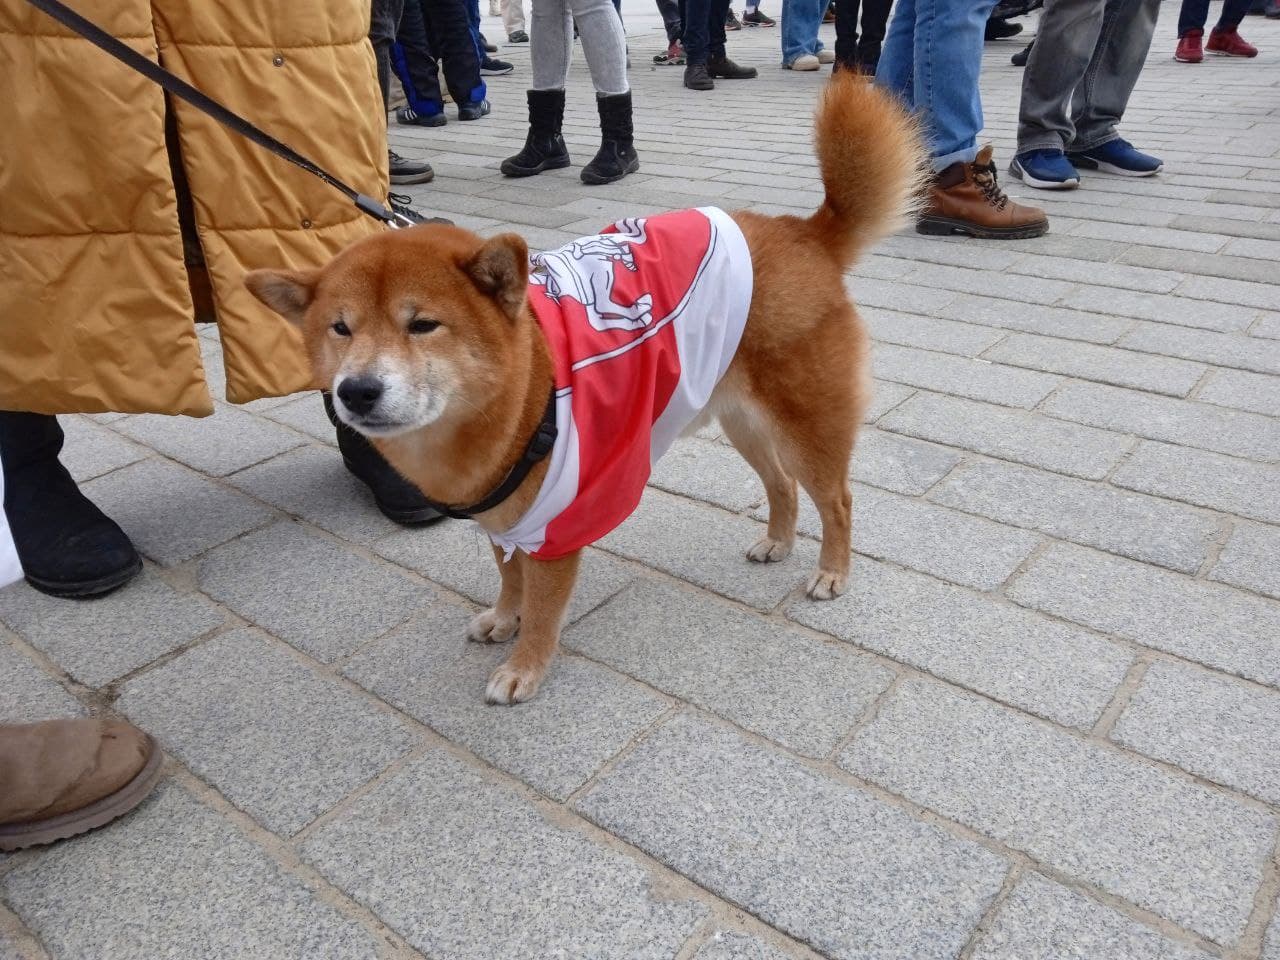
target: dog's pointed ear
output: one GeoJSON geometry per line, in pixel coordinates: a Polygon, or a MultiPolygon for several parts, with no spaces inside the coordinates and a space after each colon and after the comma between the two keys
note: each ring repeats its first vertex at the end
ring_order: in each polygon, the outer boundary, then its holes
{"type": "Polygon", "coordinates": [[[295,325],[300,325],[307,310],[313,299],[320,272],[316,270],[304,271],[288,271],[260,269],[252,271],[244,278],[245,285],[255,297],[268,307],[295,325]]]}
{"type": "Polygon", "coordinates": [[[477,253],[464,265],[464,269],[481,291],[492,297],[513,321],[519,317],[527,301],[528,267],[528,249],[524,239],[514,233],[499,234],[486,241],[477,253]]]}

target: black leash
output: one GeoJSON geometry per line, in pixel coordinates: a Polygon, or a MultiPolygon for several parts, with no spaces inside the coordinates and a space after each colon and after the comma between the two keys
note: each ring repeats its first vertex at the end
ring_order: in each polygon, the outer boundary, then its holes
{"type": "Polygon", "coordinates": [[[394,228],[413,224],[412,220],[383,206],[378,200],[360,193],[333,175],[255,125],[141,54],[57,0],[27,0],[27,2],[171,93],[268,151],[294,164],[343,193],[362,212],[394,228]]]}
{"type": "Polygon", "coordinates": [[[556,416],[557,397],[553,386],[546,410],[540,423],[526,446],[522,455],[499,486],[480,501],[464,507],[455,507],[428,500],[429,505],[444,515],[457,519],[469,519],[478,514],[492,509],[507,499],[524,481],[534,466],[551,452],[557,435],[556,416]]]}

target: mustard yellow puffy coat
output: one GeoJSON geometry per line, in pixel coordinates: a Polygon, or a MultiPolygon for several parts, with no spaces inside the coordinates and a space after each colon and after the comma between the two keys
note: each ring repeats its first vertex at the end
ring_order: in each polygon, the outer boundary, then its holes
{"type": "MultiPolygon", "coordinates": [[[[239,402],[306,389],[311,383],[297,331],[253,300],[241,284],[245,271],[262,266],[313,267],[379,226],[321,181],[236,135],[180,100],[172,102],[178,142],[167,149],[163,90],[20,0],[0,0],[0,409],[50,413],[118,411],[205,415],[213,412],[193,323],[200,291],[209,291],[224,347],[228,400],[239,402]],[[186,267],[171,157],[185,174],[208,277],[186,267]]],[[[74,9],[370,196],[386,197],[385,127],[369,31],[369,0],[69,0],[74,9]]]]}

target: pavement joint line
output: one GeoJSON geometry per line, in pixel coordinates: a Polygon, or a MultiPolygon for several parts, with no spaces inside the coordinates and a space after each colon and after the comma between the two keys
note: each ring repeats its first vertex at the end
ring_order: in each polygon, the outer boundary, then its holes
{"type": "MultiPolygon", "coordinates": [[[[569,809],[573,809],[577,802],[599,785],[602,779],[610,774],[646,740],[653,734],[666,725],[669,720],[687,709],[688,703],[642,681],[637,681],[650,690],[655,692],[668,701],[667,706],[646,726],[640,730],[582,784],[566,797],[562,804],[569,809]]],[[[600,663],[583,655],[582,659],[595,663],[600,663]]]]}
{"type": "Polygon", "coordinates": [[[1025,874],[1025,866],[1021,863],[1015,862],[1010,865],[1000,889],[992,899],[967,941],[957,956],[957,960],[970,960],[974,953],[985,939],[1005,903],[1025,874]]]}
{"type": "Polygon", "coordinates": [[[1147,652],[1142,652],[1133,660],[1120,684],[1116,688],[1111,699],[1090,732],[1091,736],[1102,742],[1109,742],[1115,724],[1125,710],[1140,687],[1145,676],[1156,657],[1147,652]]]}
{"type": "Polygon", "coordinates": [[[884,706],[891,700],[906,681],[908,676],[899,669],[893,673],[891,681],[879,695],[875,697],[847,733],[839,739],[833,748],[827,754],[825,759],[834,765],[838,758],[866,728],[870,726],[879,715],[884,706]]]}
{"type": "Polygon", "coordinates": [[[6,937],[13,942],[18,951],[13,960],[50,960],[49,955],[35,935],[14,912],[7,908],[2,898],[0,898],[0,938],[6,937]]]}
{"type": "MultiPolygon", "coordinates": [[[[1222,553],[1236,527],[1241,522],[1228,516],[1217,516],[1218,528],[1213,539],[1210,543],[1205,560],[1195,575],[1195,579],[1202,579],[1208,582],[1220,583],[1223,581],[1211,581],[1209,575],[1219,562],[1222,553]]],[[[1266,596],[1245,586],[1236,588],[1258,596],[1266,596]]]]}
{"type": "Polygon", "coordinates": [[[1250,960],[1260,957],[1271,921],[1280,910],[1280,835],[1278,835],[1272,853],[1265,864],[1263,879],[1255,895],[1253,908],[1239,946],[1242,955],[1250,960]]]}

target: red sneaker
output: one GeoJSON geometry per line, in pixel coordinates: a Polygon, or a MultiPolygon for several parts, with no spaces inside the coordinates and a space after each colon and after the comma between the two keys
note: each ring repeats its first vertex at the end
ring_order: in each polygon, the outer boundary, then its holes
{"type": "Polygon", "coordinates": [[[1258,52],[1257,48],[1247,42],[1238,34],[1237,29],[1233,27],[1229,29],[1222,29],[1214,28],[1211,32],[1205,48],[1210,52],[1228,56],[1251,58],[1257,56],[1258,52]]]}
{"type": "Polygon", "coordinates": [[[1174,56],[1175,60],[1188,63],[1200,63],[1203,58],[1202,44],[1203,30],[1198,28],[1189,30],[1179,38],[1174,56]]]}

